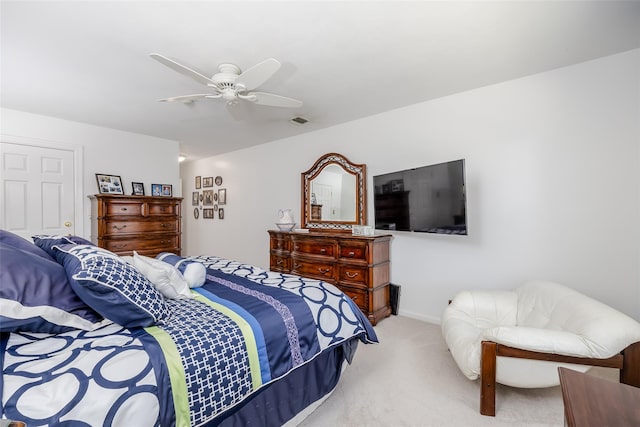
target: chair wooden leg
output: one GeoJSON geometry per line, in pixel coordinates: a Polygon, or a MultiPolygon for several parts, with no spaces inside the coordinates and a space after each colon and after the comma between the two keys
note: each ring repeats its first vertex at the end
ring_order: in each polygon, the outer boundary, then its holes
{"type": "Polygon", "coordinates": [[[622,352],[623,356],[623,366],[620,372],[620,382],[631,386],[640,387],[640,342],[637,342],[625,348],[622,352]]]}
{"type": "Polygon", "coordinates": [[[495,399],[496,377],[496,361],[497,345],[495,342],[483,341],[481,349],[481,374],[480,378],[481,382],[480,405],[480,412],[482,415],[495,416],[495,399]]]}

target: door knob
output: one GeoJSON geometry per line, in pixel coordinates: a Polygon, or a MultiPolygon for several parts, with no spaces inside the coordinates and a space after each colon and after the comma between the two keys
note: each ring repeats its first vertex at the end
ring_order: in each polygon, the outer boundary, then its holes
{"type": "Polygon", "coordinates": [[[65,221],[64,224],[65,228],[66,226],[67,228],[72,226],[72,223],[69,221],[65,221]]]}

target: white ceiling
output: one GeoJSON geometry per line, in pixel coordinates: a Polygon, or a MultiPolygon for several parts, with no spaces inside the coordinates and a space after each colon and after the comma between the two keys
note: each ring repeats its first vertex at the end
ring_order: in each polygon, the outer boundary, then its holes
{"type": "Polygon", "coordinates": [[[319,2],[110,1],[106,2],[1,1],[1,103],[3,107],[180,141],[182,151],[191,159],[226,152],[326,127],[427,100],[640,47],[640,2],[525,1],[319,2]],[[232,62],[244,69],[273,56],[284,64],[278,73],[258,89],[305,101],[302,108],[293,110],[250,105],[245,120],[233,120],[221,100],[207,100],[189,104],[156,102],[159,98],[202,92],[203,86],[149,58],[148,53],[158,52],[210,76],[215,73],[220,62],[232,62]],[[288,120],[298,115],[310,120],[306,125],[292,125],[288,120]]]}

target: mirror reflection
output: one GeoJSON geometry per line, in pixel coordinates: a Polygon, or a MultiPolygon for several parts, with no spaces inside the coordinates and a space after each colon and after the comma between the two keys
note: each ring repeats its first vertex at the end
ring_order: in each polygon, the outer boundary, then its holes
{"type": "Polygon", "coordinates": [[[302,227],[317,231],[351,231],[352,225],[359,225],[366,224],[366,165],[353,163],[343,156],[337,153],[328,153],[318,159],[310,169],[301,174],[302,180],[301,190],[302,194],[302,227]]]}
{"type": "Polygon", "coordinates": [[[311,180],[310,186],[311,192],[310,203],[311,221],[356,221],[356,176],[347,172],[341,167],[335,164],[329,164],[315,178],[311,180]]]}

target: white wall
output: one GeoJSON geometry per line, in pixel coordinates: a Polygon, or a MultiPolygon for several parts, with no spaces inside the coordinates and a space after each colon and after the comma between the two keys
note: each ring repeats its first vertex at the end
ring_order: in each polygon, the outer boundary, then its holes
{"type": "MultiPolygon", "coordinates": [[[[67,146],[73,148],[81,147],[83,152],[83,195],[89,195],[98,193],[95,173],[118,175],[122,178],[125,194],[131,194],[131,181],[143,182],[145,186],[145,194],[150,194],[151,183],[172,184],[174,189],[174,195],[180,196],[179,160],[179,142],[90,125],[3,108],[0,112],[1,127],[0,132],[3,136],[18,137],[15,141],[28,142],[47,147],[67,146]]],[[[83,204],[84,220],[82,230],[76,229],[76,233],[85,237],[90,238],[90,202],[86,196],[83,204]]]]}
{"type": "Polygon", "coordinates": [[[640,319],[640,122],[640,49],[427,102],[295,137],[186,164],[181,169],[185,195],[193,191],[193,177],[223,175],[228,194],[225,220],[202,220],[186,214],[186,253],[191,254],[215,254],[268,268],[268,229],[274,228],[278,208],[293,208],[300,213],[300,173],[310,167],[318,157],[327,152],[339,152],[355,162],[368,164],[369,223],[373,223],[371,176],[465,157],[466,161],[469,236],[427,235],[395,232],[392,247],[392,282],[402,285],[400,313],[437,322],[448,300],[459,290],[471,288],[511,288],[530,278],[543,278],[562,282],[640,319]]]}

